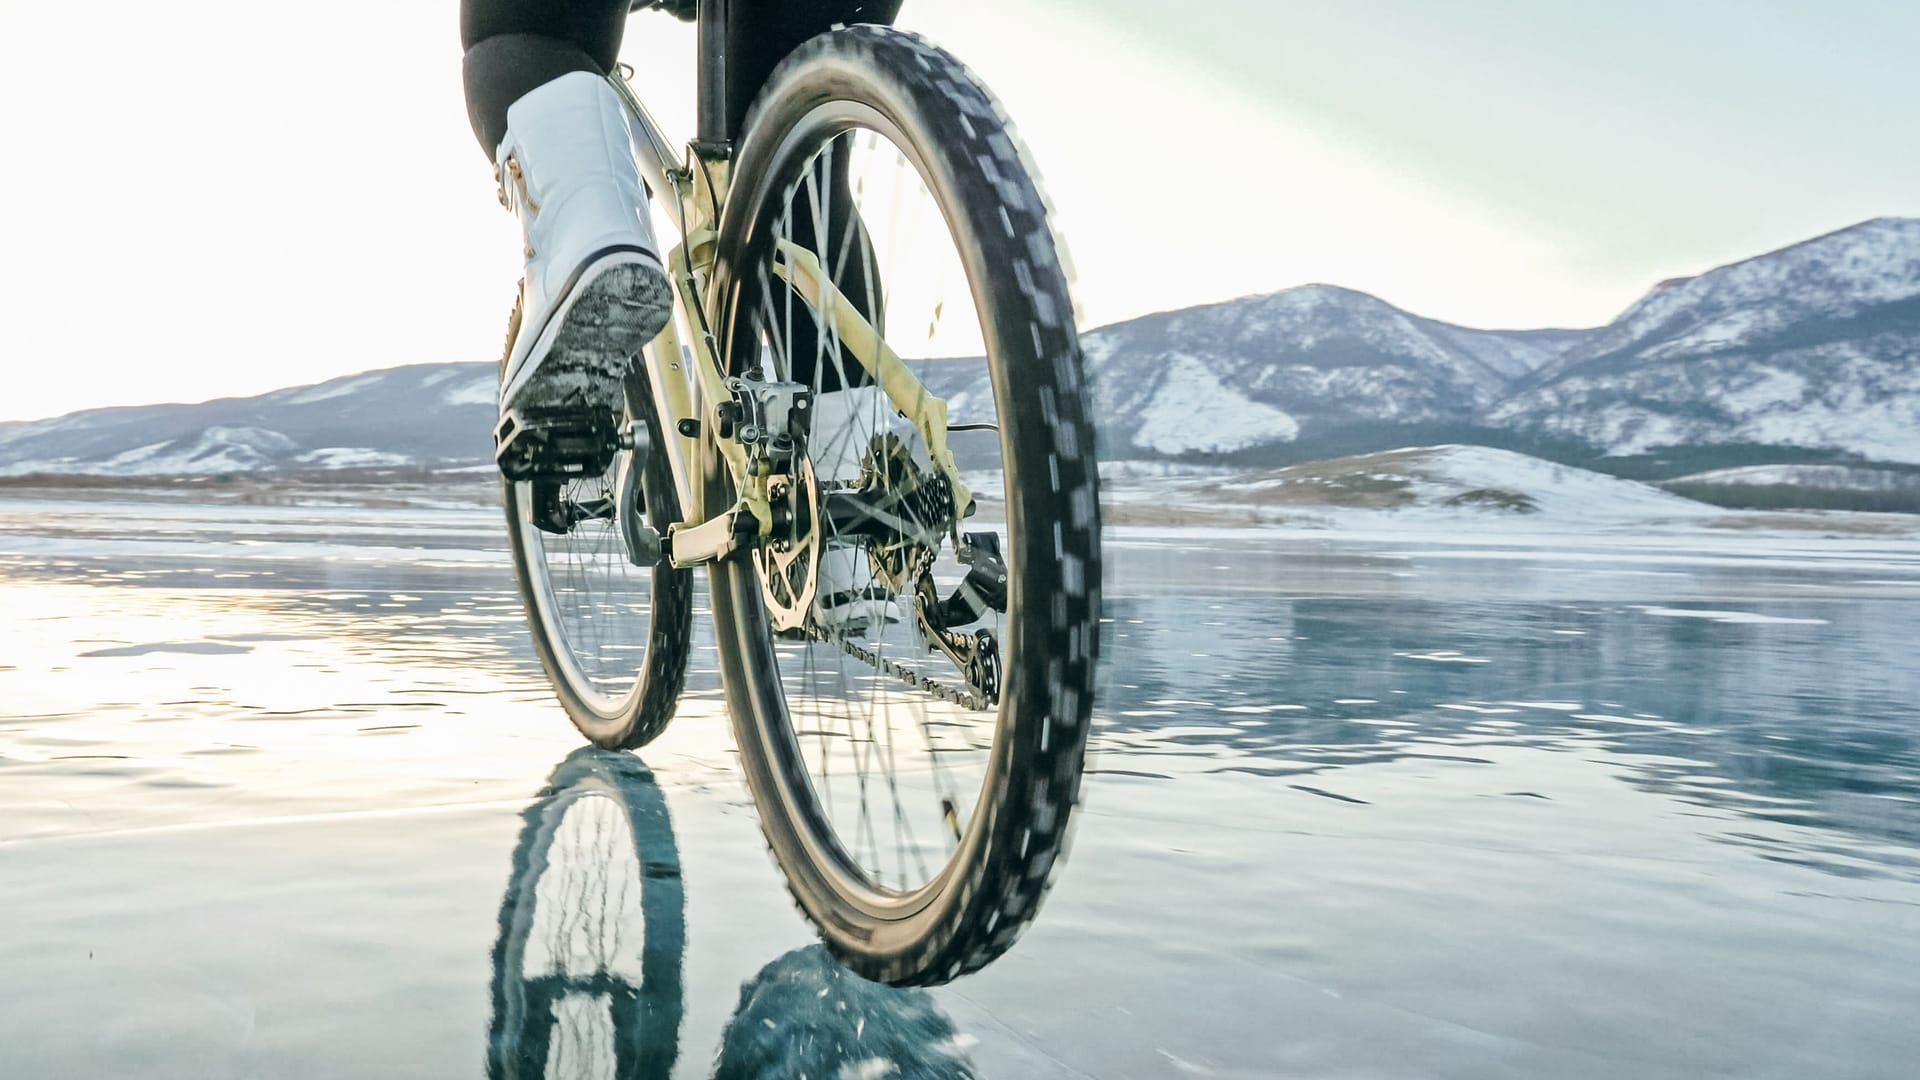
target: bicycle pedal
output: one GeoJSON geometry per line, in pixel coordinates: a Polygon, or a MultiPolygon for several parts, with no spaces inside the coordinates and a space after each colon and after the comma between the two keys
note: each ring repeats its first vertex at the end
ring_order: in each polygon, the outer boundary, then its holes
{"type": "Polygon", "coordinates": [[[496,461],[504,477],[512,481],[558,481],[603,473],[621,448],[620,429],[612,413],[566,407],[512,408],[499,420],[494,433],[496,461]]]}

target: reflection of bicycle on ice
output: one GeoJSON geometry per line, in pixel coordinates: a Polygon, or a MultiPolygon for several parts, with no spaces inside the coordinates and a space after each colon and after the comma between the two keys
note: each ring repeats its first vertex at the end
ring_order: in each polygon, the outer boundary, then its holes
{"type": "MultiPolygon", "coordinates": [[[[586,1080],[666,1080],[676,1065],[683,1008],[684,898],[678,852],[664,796],[643,764],[631,755],[583,748],[558,765],[541,797],[526,810],[499,916],[499,934],[492,953],[492,1013],[488,1037],[488,1075],[496,1080],[586,1080]]],[[[747,982],[722,1041],[713,1075],[718,1080],[800,1076],[883,1075],[901,1080],[955,1080],[975,1074],[958,1047],[954,1030],[925,993],[871,984],[840,967],[819,945],[786,953],[747,982]]]]}

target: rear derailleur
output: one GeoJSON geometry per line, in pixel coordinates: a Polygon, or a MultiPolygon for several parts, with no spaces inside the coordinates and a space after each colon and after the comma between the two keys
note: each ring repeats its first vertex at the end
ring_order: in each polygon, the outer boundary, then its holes
{"type": "Polygon", "coordinates": [[[914,574],[914,609],[916,625],[927,646],[944,654],[955,666],[985,708],[998,704],[1001,686],[1000,658],[996,636],[984,626],[969,633],[956,628],[981,620],[988,611],[1006,612],[1009,574],[1001,554],[996,532],[964,533],[956,555],[969,569],[964,579],[948,598],[940,599],[931,571],[935,553],[924,551],[914,574]]]}

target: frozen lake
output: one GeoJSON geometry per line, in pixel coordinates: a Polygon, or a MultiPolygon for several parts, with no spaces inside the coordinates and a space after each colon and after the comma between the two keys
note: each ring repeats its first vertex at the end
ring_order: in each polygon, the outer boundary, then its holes
{"type": "Polygon", "coordinates": [[[490,1047],[551,1046],[546,1076],[767,1076],[766,1060],[814,1052],[812,1075],[1050,1077],[1911,1077],[1920,1051],[1920,543],[1907,536],[1831,538],[1748,533],[1273,532],[1113,530],[1099,727],[1074,853],[1036,927],[986,972],[923,996],[853,986],[820,962],[763,849],[733,758],[707,646],[675,727],[633,759],[587,754],[548,693],[525,639],[496,512],[478,507],[200,507],[172,501],[0,499],[0,1076],[486,1076],[490,1047]]]}

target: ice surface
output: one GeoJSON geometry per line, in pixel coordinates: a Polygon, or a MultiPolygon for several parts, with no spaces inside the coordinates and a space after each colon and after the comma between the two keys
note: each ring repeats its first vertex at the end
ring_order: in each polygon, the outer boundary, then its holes
{"type": "Polygon", "coordinates": [[[557,763],[587,752],[546,689],[506,563],[499,510],[211,505],[1,498],[0,751],[11,798],[0,817],[0,967],[12,975],[0,1040],[20,1076],[380,1073],[400,1046],[419,1061],[476,1062],[502,1037],[556,1050],[586,1068],[641,1027],[609,1028],[607,1002],[655,994],[678,1032],[679,1074],[712,1075],[737,1040],[848,1063],[920,1061],[881,1043],[890,1025],[937,1054],[964,1048],[983,1077],[1165,1076],[1182,1063],[1216,1076],[1846,1076],[1906,1077],[1916,1056],[1916,773],[1912,711],[1920,546],[1910,534],[1828,539],[1666,518],[1525,534],[1549,514],[1351,512],[1352,528],[1110,529],[1101,695],[1074,853],[1035,929],[990,971],[901,1010],[899,992],[796,974],[793,947],[806,941],[741,788],[704,617],[688,696],[668,733],[639,752],[662,799],[641,828],[598,788],[584,814],[547,820],[557,763]],[[602,980],[518,1018],[498,1005],[533,974],[566,972],[602,980]],[[522,968],[500,968],[505,903],[537,900],[522,968]],[[660,885],[685,883],[685,903],[660,916],[660,885]],[[637,950],[671,959],[635,981],[637,950]],[[107,1016],[112,1037],[74,1039],[107,1016]]]}

